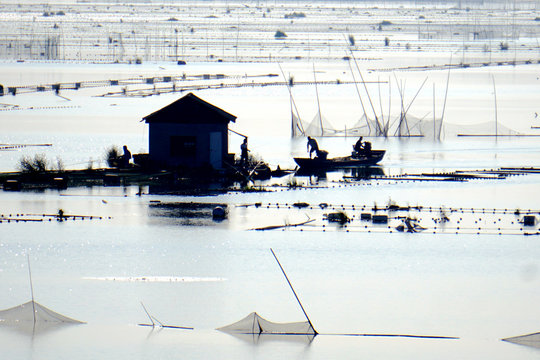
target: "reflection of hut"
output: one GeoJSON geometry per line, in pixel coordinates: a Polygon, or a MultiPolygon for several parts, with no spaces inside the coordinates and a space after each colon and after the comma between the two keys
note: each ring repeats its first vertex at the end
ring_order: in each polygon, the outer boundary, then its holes
{"type": "Polygon", "coordinates": [[[209,165],[216,169],[221,169],[228,153],[228,125],[229,121],[235,121],[236,117],[205,101],[190,93],[142,119],[149,124],[149,156],[152,163],[160,166],[171,167],[183,166],[188,167],[197,167],[209,165]]]}

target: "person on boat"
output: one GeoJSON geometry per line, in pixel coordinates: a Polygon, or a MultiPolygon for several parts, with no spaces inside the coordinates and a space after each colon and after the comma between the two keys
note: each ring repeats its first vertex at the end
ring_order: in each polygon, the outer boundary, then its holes
{"type": "Polygon", "coordinates": [[[307,149],[309,153],[310,159],[311,157],[313,152],[315,152],[315,155],[318,156],[320,151],[319,148],[317,141],[315,139],[308,136],[307,149]]]}
{"type": "Polygon", "coordinates": [[[363,154],[367,156],[370,156],[371,154],[372,147],[371,143],[366,141],[364,144],[363,149],[363,154]]]}
{"type": "Polygon", "coordinates": [[[131,153],[126,145],[124,145],[123,148],[123,154],[120,158],[120,166],[123,168],[128,168],[130,160],[132,157],[131,153]]]}
{"type": "Polygon", "coordinates": [[[248,153],[249,151],[247,141],[247,137],[245,137],[240,147],[241,149],[241,157],[240,162],[241,166],[245,167],[247,165],[248,161],[248,153]]]}
{"type": "Polygon", "coordinates": [[[364,146],[363,142],[363,138],[361,135],[358,140],[353,147],[354,151],[357,153],[355,154],[360,154],[362,151],[364,146]]]}

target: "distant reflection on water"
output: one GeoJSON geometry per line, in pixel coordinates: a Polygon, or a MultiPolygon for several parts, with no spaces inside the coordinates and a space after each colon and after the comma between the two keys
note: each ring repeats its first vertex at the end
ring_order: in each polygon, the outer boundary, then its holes
{"type": "Polygon", "coordinates": [[[254,344],[259,344],[275,342],[283,342],[304,344],[307,346],[311,345],[316,336],[317,335],[299,334],[300,335],[292,334],[283,334],[285,335],[277,334],[248,334],[228,333],[228,335],[246,342],[254,344]]]}
{"type": "Polygon", "coordinates": [[[220,208],[227,212],[227,204],[223,204],[184,202],[178,202],[164,203],[157,201],[159,202],[151,202],[148,206],[150,221],[154,218],[166,218],[168,224],[173,225],[196,226],[207,226],[219,224],[223,218],[214,216],[213,212],[215,208],[220,208]]]}

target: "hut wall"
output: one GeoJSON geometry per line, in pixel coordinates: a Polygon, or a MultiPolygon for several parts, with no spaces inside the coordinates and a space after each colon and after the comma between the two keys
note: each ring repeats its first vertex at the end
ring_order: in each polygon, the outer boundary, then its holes
{"type": "Polygon", "coordinates": [[[155,164],[168,167],[176,167],[180,166],[195,167],[210,165],[217,169],[223,168],[223,162],[228,152],[228,128],[227,124],[185,124],[163,123],[149,123],[149,151],[151,161],[155,164]]]}

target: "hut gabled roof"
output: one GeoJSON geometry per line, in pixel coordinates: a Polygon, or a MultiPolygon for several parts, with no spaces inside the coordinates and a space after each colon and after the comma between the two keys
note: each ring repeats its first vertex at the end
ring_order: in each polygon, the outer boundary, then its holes
{"type": "Polygon", "coordinates": [[[143,120],[147,123],[177,123],[181,124],[208,123],[212,124],[227,123],[231,121],[235,122],[236,116],[232,115],[221,109],[199,98],[192,93],[188,94],[168,105],[144,117],[143,120]]]}

